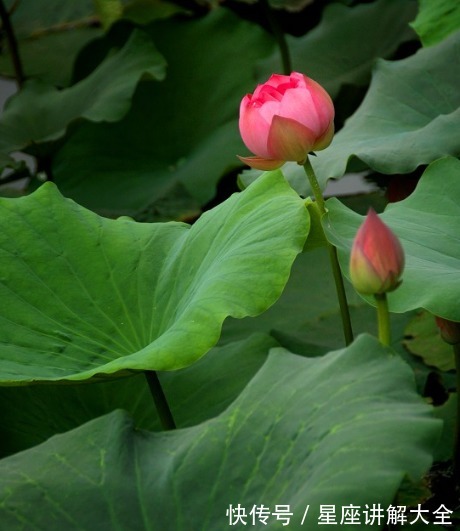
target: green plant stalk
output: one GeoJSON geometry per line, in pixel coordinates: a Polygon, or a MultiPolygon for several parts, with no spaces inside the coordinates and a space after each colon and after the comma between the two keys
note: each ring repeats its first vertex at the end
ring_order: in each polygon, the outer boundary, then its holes
{"type": "Polygon", "coordinates": [[[21,88],[24,82],[25,78],[18,48],[16,37],[11,23],[9,14],[2,0],[0,0],[0,18],[2,22],[3,29],[7,38],[11,57],[15,74],[16,81],[19,89],[21,88]]]}
{"type": "MultiPolygon", "coordinates": [[[[346,345],[350,345],[353,341],[353,334],[348,304],[343,278],[338,260],[336,247],[334,246],[325,238],[327,244],[333,276],[334,280],[340,309],[343,331],[346,345]]],[[[304,169],[308,178],[321,215],[322,217],[326,212],[326,208],[324,198],[313,168],[309,159],[308,155],[303,164],[304,169]]]]}
{"type": "Polygon", "coordinates": [[[175,429],[176,425],[160,382],[156,371],[145,371],[145,375],[160,419],[162,425],[165,430],[175,429]]]}
{"type": "Polygon", "coordinates": [[[460,343],[458,343],[453,346],[455,360],[456,374],[456,391],[457,397],[455,429],[454,448],[453,456],[454,468],[454,476],[457,486],[460,486],[460,343]]]}
{"type": "Polygon", "coordinates": [[[266,17],[271,29],[274,36],[277,42],[280,52],[283,70],[283,74],[287,75],[291,74],[292,70],[292,64],[288,45],[286,39],[285,34],[280,27],[278,21],[275,16],[273,10],[269,4],[267,0],[261,0],[261,4],[265,12],[266,17]]]}
{"type": "Polygon", "coordinates": [[[389,346],[391,342],[391,332],[390,321],[387,298],[386,293],[381,294],[376,294],[374,295],[377,305],[378,331],[378,336],[381,343],[386,346],[389,346]]]}

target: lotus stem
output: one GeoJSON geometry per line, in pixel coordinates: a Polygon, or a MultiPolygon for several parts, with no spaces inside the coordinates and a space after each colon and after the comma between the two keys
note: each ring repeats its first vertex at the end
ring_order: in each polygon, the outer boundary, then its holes
{"type": "Polygon", "coordinates": [[[261,3],[265,12],[267,20],[269,24],[273,34],[277,42],[280,52],[282,64],[283,73],[286,75],[290,75],[292,71],[292,66],[289,48],[287,44],[285,34],[281,28],[274,14],[273,10],[269,4],[268,0],[261,0],[261,3]]]}
{"type": "Polygon", "coordinates": [[[177,428],[165,395],[160,382],[156,371],[145,371],[145,375],[161,422],[164,430],[171,430],[177,428]]]}
{"type": "MultiPolygon", "coordinates": [[[[343,278],[338,260],[337,251],[335,247],[325,237],[327,244],[331,266],[337,294],[340,309],[344,338],[347,346],[353,342],[353,334],[348,304],[343,278]]],[[[306,173],[321,215],[322,217],[326,212],[325,201],[313,168],[309,159],[308,155],[303,164],[304,169],[306,173]]]]}
{"type": "Polygon", "coordinates": [[[391,332],[390,321],[387,298],[386,292],[381,294],[376,294],[374,295],[377,305],[378,329],[378,336],[380,341],[383,345],[388,346],[391,344],[391,332]]]}

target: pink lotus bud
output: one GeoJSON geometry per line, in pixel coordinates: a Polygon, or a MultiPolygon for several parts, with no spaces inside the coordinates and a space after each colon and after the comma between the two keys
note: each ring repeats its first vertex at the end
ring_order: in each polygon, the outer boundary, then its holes
{"type": "Polygon", "coordinates": [[[253,94],[246,95],[241,102],[239,124],[240,131],[244,144],[257,156],[253,157],[238,157],[245,163],[254,168],[268,170],[278,168],[286,161],[303,162],[309,152],[326,148],[331,143],[334,132],[334,109],[332,101],[327,93],[319,84],[302,74],[293,71],[290,76],[273,74],[267,82],[257,86],[253,94]]]}
{"type": "Polygon", "coordinates": [[[460,323],[452,321],[436,316],[435,319],[438,327],[440,331],[441,336],[444,341],[452,345],[460,343],[460,323]]]}
{"type": "Polygon", "coordinates": [[[395,235],[380,219],[373,209],[370,209],[365,220],[359,229],[355,237],[350,258],[350,274],[352,283],[356,290],[363,294],[380,294],[392,291],[400,285],[400,277],[404,268],[404,252],[398,239],[395,235]]]}

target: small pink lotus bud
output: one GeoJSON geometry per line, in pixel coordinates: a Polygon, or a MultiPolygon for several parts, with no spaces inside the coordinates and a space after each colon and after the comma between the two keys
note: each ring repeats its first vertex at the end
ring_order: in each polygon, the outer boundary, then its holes
{"type": "Polygon", "coordinates": [[[309,152],[326,148],[331,143],[334,132],[334,107],[331,99],[325,90],[317,83],[301,73],[295,72],[288,75],[273,74],[267,82],[257,86],[253,94],[247,94],[243,99],[240,106],[239,128],[244,144],[257,156],[253,157],[239,157],[243,162],[256,169],[268,170],[278,168],[286,161],[304,162],[309,152]]]}
{"type": "Polygon", "coordinates": [[[442,339],[449,344],[454,345],[460,343],[460,322],[456,322],[452,321],[436,316],[435,319],[441,335],[442,339]]]}
{"type": "Polygon", "coordinates": [[[370,209],[365,220],[359,229],[355,237],[350,258],[350,275],[352,283],[356,290],[363,294],[380,294],[392,291],[400,285],[400,277],[404,268],[404,252],[398,239],[395,235],[381,220],[374,210],[370,209]]]}

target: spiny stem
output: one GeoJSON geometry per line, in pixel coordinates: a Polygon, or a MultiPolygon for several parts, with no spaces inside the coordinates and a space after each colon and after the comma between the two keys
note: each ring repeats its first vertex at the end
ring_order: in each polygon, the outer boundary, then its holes
{"type": "Polygon", "coordinates": [[[164,429],[167,430],[175,429],[176,426],[165,395],[160,382],[156,371],[145,371],[145,375],[154,401],[161,423],[164,429]]]}
{"type": "MultiPolygon", "coordinates": [[[[326,240],[330,259],[331,266],[335,284],[340,309],[343,331],[346,345],[352,344],[353,339],[353,334],[348,304],[343,278],[338,260],[336,248],[331,243],[326,240]]],[[[313,168],[309,159],[308,155],[303,164],[306,173],[321,215],[322,217],[326,212],[326,208],[324,198],[313,168]]]]}
{"type": "Polygon", "coordinates": [[[390,346],[391,342],[391,333],[389,312],[388,307],[388,303],[386,293],[381,294],[376,294],[374,295],[377,305],[378,329],[378,336],[381,343],[386,346],[390,346]]]}
{"type": "Polygon", "coordinates": [[[19,53],[16,37],[13,28],[11,24],[9,13],[5,7],[3,0],[0,0],[0,16],[2,23],[3,29],[7,37],[10,52],[14,68],[16,81],[19,88],[21,88],[24,82],[25,78],[19,53]]]}

